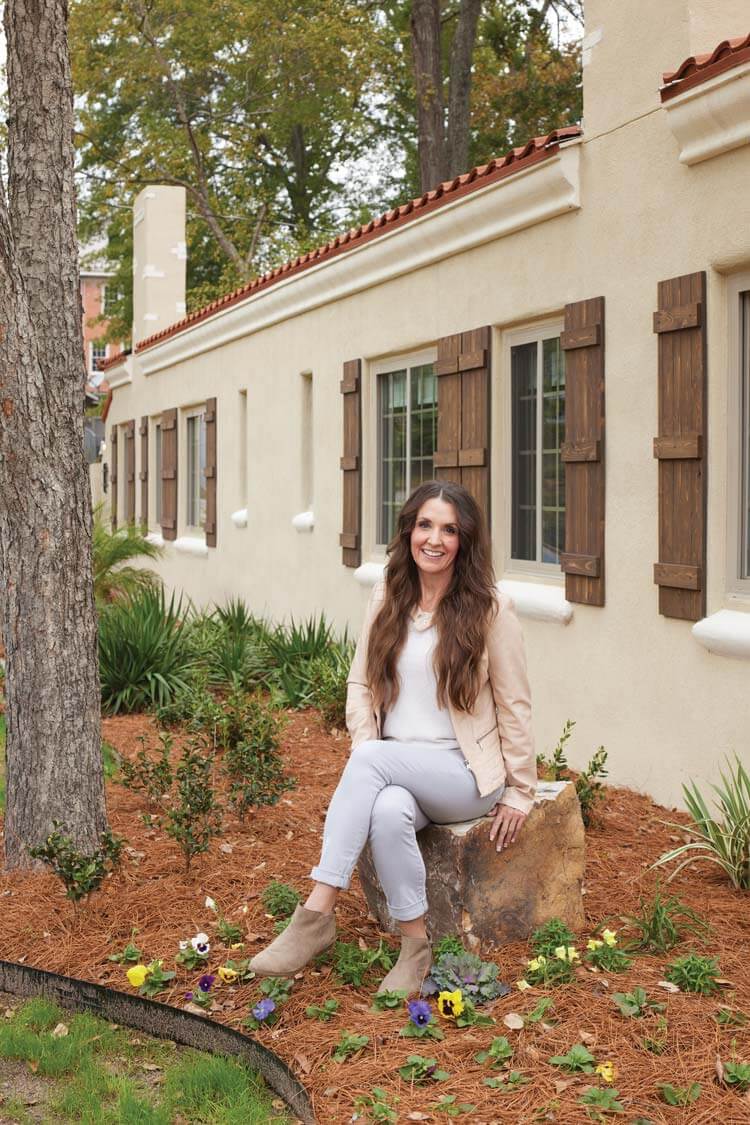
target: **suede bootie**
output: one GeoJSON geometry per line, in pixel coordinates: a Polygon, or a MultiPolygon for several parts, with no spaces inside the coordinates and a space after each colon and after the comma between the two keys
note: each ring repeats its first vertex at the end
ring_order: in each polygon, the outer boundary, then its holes
{"type": "Polygon", "coordinates": [[[431,967],[432,953],[429,939],[403,936],[398,960],[380,984],[378,993],[389,991],[404,990],[409,994],[419,993],[421,986],[431,967]]]}
{"type": "Polygon", "coordinates": [[[290,976],[302,969],[312,958],[329,948],[334,943],[336,932],[335,914],[323,914],[298,904],[287,927],[263,950],[250,960],[249,968],[259,976],[290,976]]]}

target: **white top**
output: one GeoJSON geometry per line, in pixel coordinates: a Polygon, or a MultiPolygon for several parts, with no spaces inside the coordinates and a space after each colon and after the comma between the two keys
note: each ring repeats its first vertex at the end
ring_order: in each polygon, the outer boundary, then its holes
{"type": "Polygon", "coordinates": [[[438,639],[435,625],[424,627],[431,615],[423,612],[409,622],[407,638],[397,664],[400,688],[398,700],[386,714],[383,726],[383,737],[406,742],[434,742],[458,744],[448,710],[440,708],[437,701],[437,682],[432,662],[433,652],[438,639]]]}

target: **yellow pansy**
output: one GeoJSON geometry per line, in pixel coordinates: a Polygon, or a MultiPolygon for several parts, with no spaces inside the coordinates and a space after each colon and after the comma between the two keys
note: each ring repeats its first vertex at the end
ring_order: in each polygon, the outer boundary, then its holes
{"type": "Polygon", "coordinates": [[[444,991],[439,993],[437,1000],[437,1006],[440,1013],[444,1018],[455,1020],[461,1014],[464,1009],[461,990],[457,990],[453,992],[444,991]]]}
{"type": "Polygon", "coordinates": [[[232,984],[236,982],[238,978],[238,972],[235,970],[224,966],[218,967],[218,975],[224,984],[232,984]]]}
{"type": "Polygon", "coordinates": [[[606,1083],[612,1083],[615,1079],[617,1072],[613,1063],[609,1060],[599,1064],[595,1067],[595,1071],[606,1083]]]}
{"type": "Polygon", "coordinates": [[[524,979],[516,981],[516,986],[520,991],[524,991],[529,989],[532,987],[528,981],[524,979]]]}
{"type": "Polygon", "coordinates": [[[560,946],[555,949],[555,956],[559,959],[571,963],[579,958],[578,952],[574,946],[560,946]]]}
{"type": "Polygon", "coordinates": [[[534,971],[538,971],[540,967],[540,961],[538,957],[527,962],[527,966],[530,970],[534,971]]]}
{"type": "Polygon", "coordinates": [[[611,947],[617,944],[616,931],[606,929],[602,931],[602,936],[603,940],[607,945],[611,947]]]}
{"type": "Polygon", "coordinates": [[[591,938],[587,942],[587,949],[591,951],[601,948],[605,943],[601,940],[591,938]]]}
{"type": "Polygon", "coordinates": [[[137,964],[127,970],[127,978],[131,986],[135,988],[139,988],[144,984],[147,977],[153,970],[141,964],[137,964]]]}
{"type": "Polygon", "coordinates": [[[230,949],[234,951],[243,949],[245,942],[237,942],[230,945],[230,949]]]}

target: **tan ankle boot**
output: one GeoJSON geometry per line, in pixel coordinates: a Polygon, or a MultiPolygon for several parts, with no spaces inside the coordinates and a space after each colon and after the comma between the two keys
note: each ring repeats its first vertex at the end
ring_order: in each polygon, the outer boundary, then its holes
{"type": "Polygon", "coordinates": [[[288,926],[263,950],[250,960],[249,968],[259,976],[290,976],[302,969],[312,958],[329,948],[334,943],[336,932],[335,914],[325,914],[297,905],[288,926]]]}
{"type": "Polygon", "coordinates": [[[432,953],[429,939],[403,936],[398,960],[379,986],[378,993],[389,991],[404,990],[409,994],[419,993],[421,986],[431,967],[432,953]]]}

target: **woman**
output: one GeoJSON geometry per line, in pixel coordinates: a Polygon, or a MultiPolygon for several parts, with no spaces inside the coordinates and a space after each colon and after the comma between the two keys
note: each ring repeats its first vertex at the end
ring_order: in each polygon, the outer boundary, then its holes
{"type": "Polygon", "coordinates": [[[522,635],[511,601],[496,590],[487,529],[481,510],[466,489],[454,483],[434,481],[417,486],[401,510],[384,580],[373,591],[349,675],[346,712],[353,749],[326,814],[321,860],[311,873],[315,885],[304,906],[298,906],[288,927],[249,964],[258,975],[292,975],[335,940],[334,907],[339,890],[346,889],[367,838],[390,912],[399,924],[402,940],[399,958],[378,989],[417,991],[432,963],[426,927],[425,871],[415,834],[429,823],[449,823],[493,815],[489,836],[500,850],[513,844],[534,801],[536,765],[530,721],[530,700],[522,635]]]}

